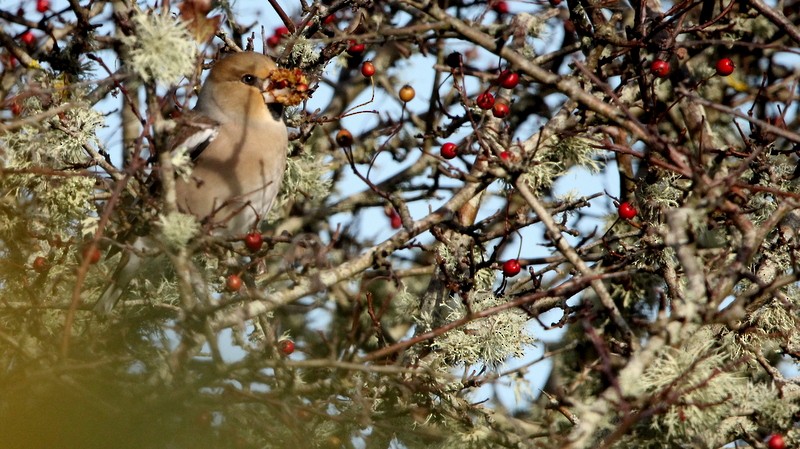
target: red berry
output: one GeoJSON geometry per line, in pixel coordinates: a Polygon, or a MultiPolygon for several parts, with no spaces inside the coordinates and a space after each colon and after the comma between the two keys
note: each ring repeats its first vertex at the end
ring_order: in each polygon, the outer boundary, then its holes
{"type": "Polygon", "coordinates": [[[323,23],[324,25],[328,25],[332,24],[336,21],[336,17],[335,14],[330,14],[323,19],[323,23]]]}
{"type": "Polygon", "coordinates": [[[563,0],[550,0],[551,7],[552,6],[558,6],[561,2],[563,0]]]}
{"type": "Polygon", "coordinates": [[[278,342],[278,347],[281,353],[287,356],[293,353],[295,349],[295,343],[290,339],[283,339],[278,342]]]}
{"type": "Polygon", "coordinates": [[[354,56],[360,54],[364,52],[366,48],[365,44],[361,43],[355,43],[357,42],[351,40],[349,46],[346,52],[352,56],[354,56]]]}
{"type": "Polygon", "coordinates": [[[35,41],[35,37],[32,31],[28,30],[23,33],[20,37],[21,42],[27,46],[29,46],[33,45],[35,41]]]}
{"type": "Polygon", "coordinates": [[[82,251],[82,255],[83,259],[89,259],[89,264],[96,264],[100,260],[102,255],[100,251],[97,247],[91,248],[91,245],[87,245],[82,251]]]}
{"type": "Polygon", "coordinates": [[[657,77],[661,78],[665,78],[669,76],[670,70],[670,66],[668,62],[659,59],[655,59],[652,63],[650,67],[651,72],[657,77]]]}
{"type": "Polygon", "coordinates": [[[399,214],[395,211],[394,210],[390,217],[390,226],[394,229],[400,229],[402,226],[402,220],[399,214]]]}
{"type": "Polygon", "coordinates": [[[48,267],[47,266],[47,260],[46,258],[41,256],[37,256],[33,262],[32,267],[36,272],[41,273],[46,271],[48,267]]]}
{"type": "Polygon", "coordinates": [[[476,99],[476,103],[478,107],[485,110],[489,110],[494,106],[495,100],[494,96],[490,92],[486,91],[479,95],[476,99]]]}
{"type": "Polygon", "coordinates": [[[509,161],[511,158],[511,153],[508,151],[501,151],[499,155],[500,158],[505,161],[509,161]]]}
{"type": "Polygon", "coordinates": [[[276,35],[274,35],[267,38],[267,44],[270,48],[274,48],[278,46],[280,42],[280,37],[276,35]]]}
{"type": "Polygon", "coordinates": [[[516,87],[519,81],[519,75],[516,73],[508,70],[504,70],[498,77],[498,82],[501,87],[508,89],[512,89],[516,87]]]}
{"type": "Polygon", "coordinates": [[[448,142],[443,144],[440,150],[440,153],[442,157],[449,160],[455,158],[458,154],[456,143],[448,142]]]}
{"type": "Polygon", "coordinates": [[[48,11],[50,7],[50,1],[48,0],[37,0],[36,5],[36,10],[41,13],[44,13],[48,11]]]}
{"type": "Polygon", "coordinates": [[[253,232],[246,235],[244,240],[246,247],[252,251],[257,251],[262,248],[263,243],[263,239],[260,233],[256,232],[253,232]]]}
{"type": "Polygon", "coordinates": [[[288,27],[284,26],[280,26],[282,27],[277,27],[274,31],[274,36],[281,38],[290,34],[288,27]]]}
{"type": "Polygon", "coordinates": [[[375,74],[376,70],[375,66],[374,65],[371,61],[364,61],[361,66],[361,74],[365,77],[371,77],[375,74]]]}
{"type": "Polygon", "coordinates": [[[575,32],[576,30],[574,23],[569,19],[564,19],[563,26],[565,32],[570,34],[575,32]]]}
{"type": "Polygon", "coordinates": [[[22,111],[22,107],[21,106],[18,102],[15,101],[11,104],[10,109],[11,111],[14,116],[18,116],[20,115],[22,111]]]}
{"type": "Polygon", "coordinates": [[[241,287],[242,281],[241,277],[236,274],[232,274],[227,277],[226,282],[226,290],[230,292],[234,292],[238,291],[241,287]]]}
{"type": "Polygon", "coordinates": [[[769,449],[785,449],[786,445],[783,436],[780,434],[772,434],[769,438],[767,443],[769,449]]]}
{"type": "Polygon", "coordinates": [[[716,67],[716,71],[718,75],[723,76],[727,76],[733,73],[735,66],[733,62],[730,58],[722,58],[717,62],[716,67]]]}
{"type": "Polygon", "coordinates": [[[507,2],[502,0],[493,4],[492,8],[496,13],[501,14],[508,14],[509,12],[509,7],[507,2]]]}
{"type": "Polygon", "coordinates": [[[506,277],[511,277],[515,276],[520,273],[521,269],[521,265],[517,259],[510,259],[503,263],[502,269],[503,273],[506,277]]]}
{"type": "Polygon", "coordinates": [[[637,211],[634,206],[628,202],[624,202],[619,205],[618,209],[618,213],[619,217],[625,220],[629,220],[633,218],[637,215],[637,211]]]}
{"type": "Polygon", "coordinates": [[[508,104],[502,101],[498,101],[493,106],[492,110],[494,117],[499,118],[504,118],[508,116],[510,112],[510,108],[508,104]]]}

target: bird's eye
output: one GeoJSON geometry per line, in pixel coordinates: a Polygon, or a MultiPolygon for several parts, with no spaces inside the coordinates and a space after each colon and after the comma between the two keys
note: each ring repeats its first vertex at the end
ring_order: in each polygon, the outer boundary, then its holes
{"type": "Polygon", "coordinates": [[[256,84],[257,79],[254,75],[250,74],[245,74],[241,79],[241,81],[245,84],[252,86],[256,84]]]}

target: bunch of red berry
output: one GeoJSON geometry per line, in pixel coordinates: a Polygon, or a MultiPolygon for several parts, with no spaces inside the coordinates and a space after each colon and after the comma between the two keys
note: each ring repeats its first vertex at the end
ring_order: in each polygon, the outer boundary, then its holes
{"type": "MultiPolygon", "coordinates": [[[[494,117],[504,119],[510,114],[510,105],[505,99],[497,99],[488,89],[476,97],[475,103],[480,109],[487,110],[491,110],[494,117]]],[[[496,80],[496,84],[505,89],[513,90],[519,83],[520,78],[519,74],[513,71],[506,69],[499,74],[496,80]]]]}
{"type": "Polygon", "coordinates": [[[285,26],[280,26],[275,29],[272,36],[267,39],[267,45],[272,48],[274,48],[278,46],[283,38],[291,34],[289,29],[285,26]]]}

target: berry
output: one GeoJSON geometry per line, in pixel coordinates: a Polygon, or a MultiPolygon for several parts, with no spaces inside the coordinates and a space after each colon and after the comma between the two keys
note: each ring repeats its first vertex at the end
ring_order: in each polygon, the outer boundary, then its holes
{"type": "Polygon", "coordinates": [[[398,213],[393,209],[392,208],[392,212],[390,215],[390,226],[394,229],[400,229],[402,226],[402,219],[398,213]]]}
{"type": "Polygon", "coordinates": [[[460,68],[462,54],[456,51],[452,51],[445,59],[445,64],[449,66],[450,68],[455,69],[460,68]]]}
{"type": "Polygon", "coordinates": [[[22,107],[21,106],[18,102],[15,101],[11,104],[10,109],[11,111],[14,116],[18,116],[20,115],[22,111],[22,107]]]}
{"type": "Polygon", "coordinates": [[[336,135],[335,139],[337,144],[342,147],[348,147],[352,145],[354,140],[352,135],[349,131],[345,129],[340,129],[336,135]]]}
{"type": "Polygon", "coordinates": [[[270,48],[274,48],[277,47],[280,42],[280,37],[276,35],[274,35],[267,38],[267,44],[270,48]]]}
{"type": "Polygon", "coordinates": [[[330,14],[323,19],[323,24],[326,25],[330,25],[336,22],[336,18],[335,14],[330,14]]]}
{"type": "Polygon", "coordinates": [[[650,67],[651,72],[657,77],[662,78],[667,78],[670,72],[670,67],[668,62],[659,59],[655,59],[652,63],[650,67]]]}
{"type": "Polygon", "coordinates": [[[414,88],[409,85],[405,85],[400,89],[399,94],[399,98],[404,102],[408,102],[412,100],[415,96],[415,92],[414,88]]]}
{"type": "Polygon", "coordinates": [[[493,106],[492,110],[494,117],[499,118],[504,118],[508,116],[510,112],[509,106],[506,102],[498,101],[493,106]]]}
{"type": "Polygon", "coordinates": [[[476,103],[478,107],[485,110],[489,110],[494,106],[495,100],[494,96],[490,92],[486,91],[479,95],[476,99],[476,103]]]}
{"type": "Polygon", "coordinates": [[[492,8],[496,13],[501,14],[508,14],[509,12],[508,2],[501,0],[493,4],[492,8]]]}
{"type": "Polygon", "coordinates": [[[519,81],[519,75],[516,73],[508,70],[504,70],[498,77],[498,82],[501,87],[508,89],[512,89],[516,87],[519,81]]]}
{"type": "Polygon", "coordinates": [[[295,343],[290,339],[283,339],[278,342],[278,348],[282,354],[287,356],[293,353],[295,349],[295,343]]]}
{"type": "Polygon", "coordinates": [[[91,245],[87,245],[82,251],[82,255],[83,259],[89,259],[89,264],[96,264],[100,260],[102,255],[100,251],[96,246],[92,249],[91,245]]]}
{"type": "Polygon", "coordinates": [[[558,6],[561,2],[563,0],[550,0],[551,7],[552,6],[558,6]]]}
{"type": "Polygon", "coordinates": [[[384,208],[384,213],[390,220],[390,224],[393,229],[398,229],[402,227],[402,220],[398,212],[392,206],[388,205],[384,208]]]}
{"type": "Polygon", "coordinates": [[[502,269],[503,273],[506,277],[511,277],[515,276],[520,273],[521,269],[521,265],[517,259],[510,259],[503,263],[502,269]]]}
{"type": "Polygon", "coordinates": [[[361,66],[361,73],[363,76],[368,78],[373,76],[375,74],[376,70],[375,66],[374,65],[371,61],[364,61],[361,66]]]}
{"type": "Polygon", "coordinates": [[[245,244],[247,248],[254,252],[260,250],[263,244],[263,239],[260,233],[256,232],[253,232],[246,235],[244,239],[245,244]]]}
{"type": "Polygon", "coordinates": [[[241,288],[242,284],[242,280],[240,276],[236,274],[230,274],[226,279],[226,290],[230,292],[236,292],[241,288]]]}
{"type": "Polygon", "coordinates": [[[29,46],[33,45],[35,41],[35,37],[32,31],[28,30],[23,33],[20,37],[21,42],[27,46],[29,46]]]}
{"type": "Polygon", "coordinates": [[[45,257],[41,256],[37,256],[33,262],[32,265],[33,270],[39,273],[45,272],[46,271],[48,267],[47,260],[45,257]]]}
{"type": "Polygon", "coordinates": [[[36,5],[36,10],[41,13],[44,13],[48,11],[50,7],[50,0],[37,0],[36,5]]]}
{"type": "Polygon", "coordinates": [[[508,151],[501,151],[499,155],[500,158],[505,161],[509,161],[511,158],[511,153],[508,151]]]}
{"type": "Polygon", "coordinates": [[[619,217],[625,220],[629,220],[633,218],[637,215],[637,211],[634,206],[628,202],[624,202],[619,205],[618,209],[618,213],[619,217]]]}
{"type": "Polygon", "coordinates": [[[274,32],[274,36],[276,36],[280,38],[290,35],[290,32],[287,26],[281,26],[281,27],[277,27],[274,32]]]}
{"type": "Polygon", "coordinates": [[[569,19],[565,19],[563,23],[563,27],[565,32],[568,33],[575,33],[576,29],[574,23],[569,19]]]}
{"type": "Polygon", "coordinates": [[[446,142],[448,143],[443,144],[440,150],[441,156],[446,159],[452,159],[456,157],[458,153],[456,144],[450,142],[446,142]]]}
{"type": "Polygon", "coordinates": [[[735,66],[733,62],[730,58],[722,58],[717,62],[716,67],[716,71],[718,75],[723,76],[727,76],[733,73],[735,66]]]}
{"type": "Polygon", "coordinates": [[[348,47],[347,52],[349,55],[354,56],[360,54],[364,52],[366,48],[365,44],[361,43],[355,43],[357,42],[351,40],[348,47]]]}
{"type": "Polygon", "coordinates": [[[783,436],[780,434],[773,434],[768,438],[767,444],[769,449],[785,449],[786,445],[783,436]]]}

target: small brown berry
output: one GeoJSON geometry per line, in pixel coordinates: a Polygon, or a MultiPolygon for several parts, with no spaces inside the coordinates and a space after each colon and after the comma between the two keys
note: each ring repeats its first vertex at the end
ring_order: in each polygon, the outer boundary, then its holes
{"type": "Polygon", "coordinates": [[[346,129],[342,129],[337,132],[335,139],[337,144],[342,147],[348,147],[352,145],[354,141],[352,134],[346,129]]]}
{"type": "Polygon", "coordinates": [[[43,272],[47,271],[48,267],[47,259],[45,257],[41,256],[37,256],[34,260],[32,264],[32,266],[33,270],[39,273],[43,273],[43,272]]]}
{"type": "Polygon", "coordinates": [[[404,85],[399,92],[399,98],[404,102],[408,102],[414,99],[415,95],[415,91],[413,87],[409,85],[404,85]]]}

